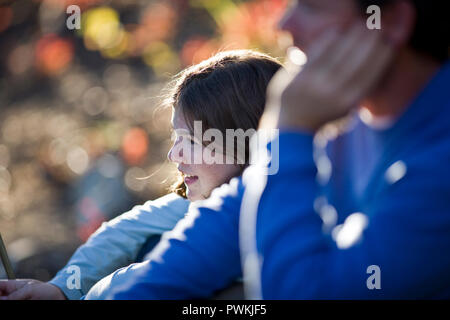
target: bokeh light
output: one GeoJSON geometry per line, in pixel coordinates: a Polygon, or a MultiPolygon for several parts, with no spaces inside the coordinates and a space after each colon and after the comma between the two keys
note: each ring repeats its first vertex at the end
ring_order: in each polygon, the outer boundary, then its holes
{"type": "Polygon", "coordinates": [[[126,162],[131,165],[141,164],[147,154],[149,146],[148,137],[147,133],[141,128],[130,128],[126,133],[123,139],[122,146],[122,150],[123,156],[126,162]]]}
{"type": "Polygon", "coordinates": [[[9,7],[0,7],[0,32],[1,32],[7,29],[10,25],[12,21],[13,16],[13,12],[11,8],[9,7]]]}
{"type": "Polygon", "coordinates": [[[64,39],[59,37],[55,35],[47,35],[39,40],[36,45],[36,65],[40,71],[44,73],[49,75],[53,75],[58,74],[65,70],[73,59],[73,46],[70,40],[64,39]]]}
{"type": "Polygon", "coordinates": [[[82,17],[82,27],[85,44],[88,49],[97,50],[108,49],[118,45],[124,35],[124,30],[123,30],[119,20],[119,15],[116,10],[109,7],[98,7],[100,8],[91,9],[85,12],[82,17]]]}

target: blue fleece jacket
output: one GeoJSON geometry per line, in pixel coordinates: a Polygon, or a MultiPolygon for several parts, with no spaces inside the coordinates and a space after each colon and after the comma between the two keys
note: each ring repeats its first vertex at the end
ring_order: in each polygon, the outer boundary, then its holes
{"type": "Polygon", "coordinates": [[[250,298],[279,299],[388,298],[450,298],[450,171],[446,168],[450,161],[450,66],[446,64],[435,76],[390,129],[375,131],[357,120],[352,129],[329,142],[323,152],[318,148],[314,150],[312,136],[298,132],[282,132],[279,137],[279,173],[264,177],[264,168],[254,166],[245,171],[243,179],[237,179],[215,191],[210,199],[192,208],[187,217],[179,222],[173,231],[165,234],[150,260],[141,265],[132,282],[117,289],[108,297],[116,299],[177,299],[207,297],[241,275],[240,263],[242,258],[247,292],[250,298]],[[361,140],[369,135],[372,142],[367,147],[375,160],[368,167],[365,175],[358,175],[365,163],[361,140]]]}
{"type": "MultiPolygon", "coordinates": [[[[325,153],[316,152],[313,159],[312,137],[301,133],[284,134],[280,146],[280,172],[276,175],[268,176],[261,193],[250,195],[249,206],[257,202],[257,222],[252,233],[256,234],[256,245],[245,253],[243,259],[250,261],[245,274],[252,297],[270,299],[380,299],[450,298],[450,169],[450,64],[446,64],[433,78],[391,128],[377,132],[358,121],[351,130],[330,142],[325,153]],[[367,166],[368,178],[360,184],[360,177],[355,176],[355,167],[367,164],[361,163],[367,148],[375,148],[373,166],[367,166]],[[373,143],[365,148],[359,142],[370,135],[373,143]],[[254,263],[247,257],[257,257],[259,263],[254,263]],[[359,185],[364,185],[361,192],[357,192],[359,185]]],[[[250,182],[260,174],[256,169],[253,177],[249,177],[250,182]]],[[[252,212],[242,211],[242,215],[252,216],[252,212]]]]}

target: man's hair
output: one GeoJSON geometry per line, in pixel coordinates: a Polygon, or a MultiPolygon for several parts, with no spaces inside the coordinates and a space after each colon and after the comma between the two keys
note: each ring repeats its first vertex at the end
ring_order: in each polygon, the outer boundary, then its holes
{"type": "MultiPolygon", "coordinates": [[[[425,0],[407,0],[412,3],[416,10],[417,18],[416,24],[410,40],[410,45],[414,50],[427,55],[440,62],[444,62],[449,58],[450,36],[450,21],[448,7],[448,0],[439,1],[425,0]]],[[[365,11],[368,6],[373,5],[377,5],[380,7],[387,6],[399,0],[356,0],[361,9],[365,11]]]]}
{"type": "MultiPolygon", "coordinates": [[[[271,78],[282,65],[279,61],[265,54],[250,50],[232,50],[221,52],[206,60],[190,67],[180,72],[169,85],[169,91],[164,104],[181,110],[188,127],[193,135],[194,121],[201,121],[203,131],[213,128],[219,130],[225,139],[227,129],[242,130],[256,129],[263,113],[266,99],[266,89],[271,78]]],[[[180,195],[185,196],[185,184],[180,180],[172,190],[180,195]]],[[[249,143],[247,139],[245,149],[245,163],[241,167],[242,171],[249,163],[249,143]]],[[[235,156],[239,153],[235,151],[235,156]]]]}

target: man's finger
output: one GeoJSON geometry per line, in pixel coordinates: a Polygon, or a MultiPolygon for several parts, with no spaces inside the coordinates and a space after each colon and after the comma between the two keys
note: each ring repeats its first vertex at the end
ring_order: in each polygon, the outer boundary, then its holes
{"type": "Polygon", "coordinates": [[[384,73],[392,55],[392,50],[386,45],[376,46],[378,47],[374,51],[374,53],[369,60],[365,68],[361,68],[359,74],[355,74],[353,78],[345,85],[350,88],[354,88],[354,90],[350,90],[347,99],[353,103],[356,103],[366,95],[369,94],[372,89],[380,79],[383,74],[384,73]]]}
{"type": "Polygon", "coordinates": [[[375,50],[376,54],[374,53],[371,60],[371,63],[367,71],[369,75],[361,84],[366,87],[366,91],[370,90],[370,89],[378,79],[382,76],[386,69],[386,68],[391,60],[392,56],[392,49],[387,45],[383,43],[377,44],[377,49],[375,50]]]}
{"type": "Polygon", "coordinates": [[[385,43],[379,34],[376,34],[371,40],[367,47],[363,49],[367,52],[363,52],[360,57],[355,58],[355,71],[349,70],[350,77],[348,79],[350,86],[358,84],[360,86],[365,90],[374,84],[374,83],[385,70],[385,68],[391,56],[392,50],[389,45],[385,43]]]}
{"type": "Polygon", "coordinates": [[[313,43],[309,49],[305,52],[308,60],[307,64],[310,68],[315,69],[322,66],[320,65],[327,61],[327,53],[333,50],[329,49],[337,42],[338,38],[338,32],[334,29],[326,31],[313,43]]]}
{"type": "Polygon", "coordinates": [[[330,50],[326,59],[321,66],[329,71],[327,73],[331,72],[335,72],[347,61],[352,61],[351,55],[355,53],[355,48],[359,45],[362,39],[366,27],[364,23],[360,21],[358,21],[343,35],[339,37],[339,41],[336,41],[335,45],[334,50],[330,50]]]}
{"type": "Polygon", "coordinates": [[[371,61],[367,61],[372,57],[373,52],[376,48],[377,41],[380,41],[378,31],[368,31],[361,35],[360,45],[354,48],[350,58],[347,61],[347,63],[342,64],[341,70],[346,77],[347,78],[359,72],[362,66],[367,65],[371,61]]]}

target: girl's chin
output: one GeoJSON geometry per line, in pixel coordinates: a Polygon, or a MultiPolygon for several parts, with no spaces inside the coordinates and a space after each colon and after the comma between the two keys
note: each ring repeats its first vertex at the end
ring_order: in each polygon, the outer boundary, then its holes
{"type": "Polygon", "coordinates": [[[193,202],[195,201],[207,199],[197,190],[193,190],[188,187],[186,191],[186,197],[187,197],[189,201],[193,202]]]}
{"type": "Polygon", "coordinates": [[[193,191],[188,188],[187,187],[186,194],[186,195],[189,201],[193,202],[201,199],[201,197],[196,193],[198,192],[193,191]]]}

